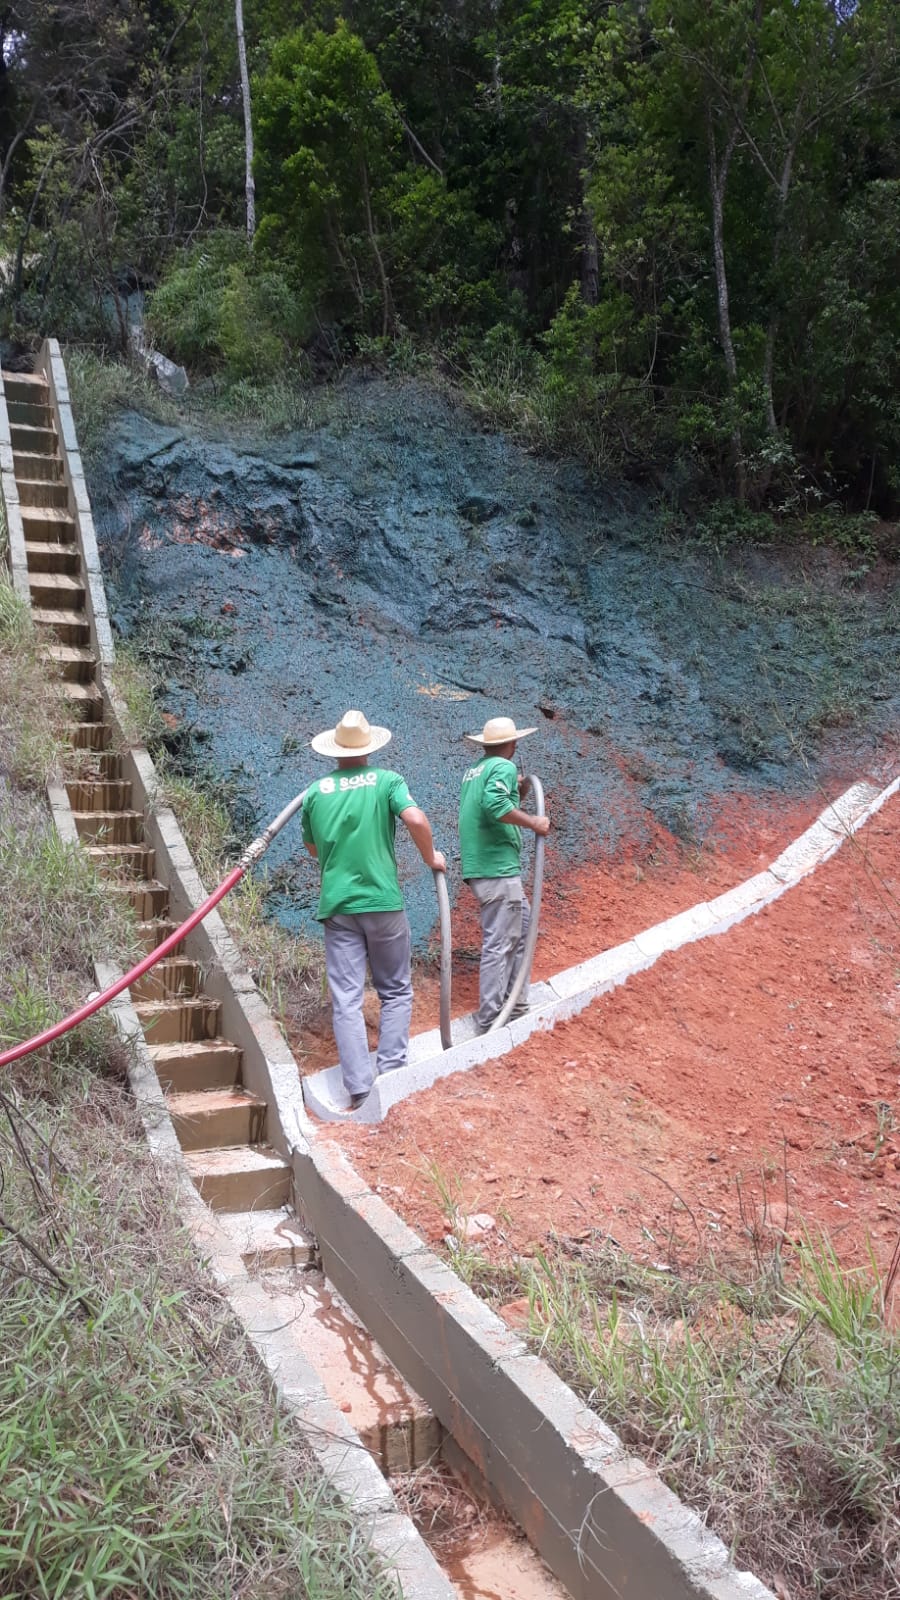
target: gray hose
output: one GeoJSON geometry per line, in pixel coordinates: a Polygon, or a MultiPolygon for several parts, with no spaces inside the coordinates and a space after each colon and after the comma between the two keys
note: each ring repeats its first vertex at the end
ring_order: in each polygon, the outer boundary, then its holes
{"type": "MultiPolygon", "coordinates": [[[[531,895],[531,918],[520,967],[504,1004],[488,1031],[494,1031],[505,1024],[530,980],[530,974],[538,936],[544,865],[544,837],[535,834],[535,846],[531,895]]],[[[530,780],[535,814],[542,817],[546,814],[543,788],[539,778],[532,774],[530,780]]]]}
{"type": "Polygon", "coordinates": [[[442,1047],[445,1051],[452,1045],[451,1018],[452,948],[450,905],[445,872],[434,869],[434,876],[438,902],[441,945],[440,964],[440,1032],[442,1047]]]}

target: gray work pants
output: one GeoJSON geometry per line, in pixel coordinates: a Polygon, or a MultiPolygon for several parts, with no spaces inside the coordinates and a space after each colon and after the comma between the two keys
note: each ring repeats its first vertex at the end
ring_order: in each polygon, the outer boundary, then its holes
{"type": "MultiPolygon", "coordinates": [[[[479,904],[483,939],[479,979],[479,1006],[475,1024],[482,1030],[488,1028],[500,1011],[521,965],[526,935],[530,921],[530,907],[524,892],[521,876],[505,878],[478,878],[467,880],[479,904]]],[[[525,1006],[528,996],[526,984],[518,1003],[525,1006]]]]}
{"type": "Polygon", "coordinates": [[[345,1087],[350,1096],[370,1090],[375,1075],[402,1066],[406,1063],[413,999],[410,969],[410,931],[405,911],[383,911],[334,915],[324,921],[326,973],[332,1002],[334,1033],[345,1087]],[[362,1008],[367,958],[381,1007],[377,1053],[374,1069],[371,1060],[362,1008]]]}

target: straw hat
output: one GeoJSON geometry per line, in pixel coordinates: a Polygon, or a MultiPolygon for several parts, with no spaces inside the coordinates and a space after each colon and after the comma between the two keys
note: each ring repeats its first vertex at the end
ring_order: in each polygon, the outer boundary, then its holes
{"type": "Polygon", "coordinates": [[[502,715],[488,720],[480,734],[464,735],[471,741],[489,747],[519,740],[537,731],[535,727],[518,729],[513,719],[502,715]]]}
{"type": "Polygon", "coordinates": [[[311,740],[311,747],[318,754],[334,758],[368,755],[385,746],[392,738],[391,731],[385,727],[370,725],[364,714],[357,710],[347,710],[335,728],[324,731],[311,740]]]}

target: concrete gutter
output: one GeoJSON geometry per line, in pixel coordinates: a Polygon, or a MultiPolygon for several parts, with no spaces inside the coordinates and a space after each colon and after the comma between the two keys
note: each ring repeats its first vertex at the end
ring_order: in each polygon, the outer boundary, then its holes
{"type": "MultiPolygon", "coordinates": [[[[297,1063],[216,912],[188,940],[187,953],[205,966],[204,988],[223,1003],[222,1032],[242,1047],[244,1082],[269,1102],[269,1139],[291,1159],[296,1207],[301,1219],[318,1237],[325,1273],[406,1380],[423,1398],[575,1600],[774,1600],[762,1583],[730,1565],[726,1549],[644,1464],[631,1458],[613,1432],[552,1373],[370,1189],[331,1141],[320,1141],[303,1105],[297,1063]]],[[[144,806],[148,835],[157,850],[157,875],[168,884],[173,916],[185,915],[206,896],[173,812],[158,802],[158,778],[147,751],[135,747],[125,754],[125,774],[132,779],[136,806],[144,806]]],[[[103,690],[114,726],[121,706],[106,674],[103,690]]],[[[288,1398],[304,1394],[289,1376],[283,1389],[288,1398]]],[[[411,1600],[427,1591],[409,1586],[411,1600]]]]}
{"type": "Polygon", "coordinates": [[[636,974],[652,966],[659,957],[695,941],[723,933],[763,909],[831,857],[900,788],[900,776],[881,790],[867,782],[857,782],[824,809],[815,822],[772,862],[768,868],[711,901],[701,903],[638,934],[634,938],[560,972],[546,982],[532,986],[530,1014],[484,1036],[476,1036],[471,1015],[453,1023],[454,1046],[443,1052],[438,1029],[418,1035],[411,1040],[407,1066],[377,1078],[365,1105],[349,1115],[339,1066],[305,1077],[302,1088],[306,1107],[322,1121],[382,1122],[390,1108],[445,1077],[478,1066],[509,1052],[535,1032],[551,1030],[636,974]]]}
{"type": "Polygon", "coordinates": [[[23,524],[21,514],[18,486],[15,475],[10,423],[2,375],[0,375],[0,489],[5,517],[7,541],[7,557],[14,593],[30,607],[31,600],[23,524]]]}
{"type": "Polygon", "coordinates": [[[71,406],[67,377],[58,341],[49,338],[43,342],[34,370],[46,378],[49,391],[49,403],[54,415],[71,511],[74,517],[83,566],[92,648],[99,664],[108,665],[114,660],[114,652],[96,535],[71,406]]]}
{"type": "MultiPolygon", "coordinates": [[[[298,1066],[216,912],[189,939],[186,952],[206,968],[205,989],[222,1002],[222,1032],[243,1049],[244,1083],[269,1102],[268,1137],[291,1161],[298,1212],[318,1236],[325,1272],[403,1376],[416,1388],[575,1600],[775,1600],[762,1582],[733,1568],[725,1548],[643,1463],[631,1457],[613,1432],[467,1288],[367,1186],[332,1142],[319,1140],[303,1106],[298,1066]]],[[[444,1600],[453,1592],[405,1518],[395,1511],[386,1485],[352,1477],[356,1448],[330,1410],[326,1421],[315,1377],[286,1363],[297,1360],[255,1321],[261,1306],[237,1269],[232,1242],[222,1240],[221,1271],[252,1339],[266,1340],[260,1352],[285,1403],[313,1429],[325,1429],[335,1453],[329,1458],[351,1499],[359,1492],[399,1567],[409,1600],[444,1600]]],[[[159,803],[159,781],[149,754],[140,747],[125,751],[126,776],[134,782],[134,806],[144,810],[149,837],[156,848],[156,873],[169,887],[172,916],[180,917],[206,896],[173,812],[159,803]]],[[[135,1043],[140,1101],[153,1147],[178,1175],[179,1193],[185,1181],[153,1068],[135,1043]]],[[[122,734],[121,705],[106,670],[100,676],[110,719],[122,734]]],[[[51,797],[62,834],[75,829],[64,792],[51,797]]],[[[99,566],[90,597],[98,619],[106,615],[99,566]]],[[[119,1000],[117,1016],[129,1038],[137,1020],[127,1001],[119,1000]]],[[[203,1206],[197,1238],[209,1227],[219,1257],[218,1225],[203,1206]]],[[[60,419],[66,402],[59,371],[52,368],[60,419]]],[[[191,1189],[187,1189],[188,1212],[195,1214],[191,1189]]],[[[513,1025],[508,1047],[519,1041],[513,1025]]]]}

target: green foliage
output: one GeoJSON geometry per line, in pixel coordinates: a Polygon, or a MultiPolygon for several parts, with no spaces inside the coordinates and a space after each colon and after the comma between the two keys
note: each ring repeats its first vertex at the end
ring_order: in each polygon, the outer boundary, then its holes
{"type": "Polygon", "coordinates": [[[213,234],[175,265],[148,301],[147,322],[150,333],[170,357],[188,366],[196,375],[222,365],[229,379],[259,381],[281,372],[289,349],[299,342],[306,328],[301,302],[278,271],[248,253],[246,242],[239,234],[213,234]]]}
{"type": "Polygon", "coordinates": [[[803,513],[822,499],[893,516],[900,505],[900,304],[894,244],[900,224],[900,160],[896,74],[900,18],[894,0],[834,5],[832,0],[624,0],[479,0],[449,9],[430,0],[366,0],[306,7],[270,0],[248,8],[259,227],[253,252],[245,247],[242,104],[231,10],[201,0],[175,25],[149,0],[98,0],[89,8],[15,0],[6,23],[10,42],[0,123],[0,253],[8,265],[2,325],[24,338],[36,331],[124,346],[131,285],[156,283],[150,319],[160,345],[194,371],[258,389],[281,378],[308,344],[343,359],[363,340],[400,341],[394,368],[427,343],[524,436],[577,452],[602,470],[689,475],[700,492],[782,515],[803,513]],[[513,366],[498,357],[498,327],[523,347],[513,366]]]}

